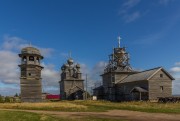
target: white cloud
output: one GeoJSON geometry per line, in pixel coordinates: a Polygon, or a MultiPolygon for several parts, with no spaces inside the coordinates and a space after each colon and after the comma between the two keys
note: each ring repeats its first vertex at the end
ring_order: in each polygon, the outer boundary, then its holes
{"type": "Polygon", "coordinates": [[[52,64],[46,64],[42,63],[42,65],[44,68],[42,71],[42,76],[44,88],[46,91],[46,88],[50,88],[54,87],[58,88],[57,87],[59,88],[59,83],[58,83],[60,80],[60,72],[59,72],[55,70],[55,66],[52,64]]]}
{"type": "Polygon", "coordinates": [[[170,73],[174,75],[179,78],[180,76],[180,62],[177,62],[173,65],[176,65],[174,67],[170,68],[170,73]]]}
{"type": "Polygon", "coordinates": [[[119,14],[124,20],[126,23],[129,23],[136,20],[141,17],[141,15],[140,11],[137,10],[133,11],[131,10],[140,3],[140,0],[126,0],[122,5],[120,9],[119,14]]]}
{"type": "Polygon", "coordinates": [[[134,21],[140,17],[140,12],[139,11],[135,11],[135,12],[129,14],[125,14],[124,17],[126,23],[128,23],[134,21]]]}
{"type": "MultiPolygon", "coordinates": [[[[47,57],[51,57],[51,56],[54,51],[54,49],[50,48],[43,48],[37,47],[40,51],[42,55],[46,57],[47,59],[47,57]]],[[[35,47],[35,46],[34,45],[34,47],[35,47]]]]}
{"type": "Polygon", "coordinates": [[[46,64],[48,65],[43,64],[41,65],[45,68],[42,70],[42,87],[44,92],[46,92],[54,94],[58,94],[60,93],[59,88],[60,74],[61,73],[55,70],[55,66],[51,64],[46,64]]]}
{"type": "Polygon", "coordinates": [[[18,57],[16,53],[9,51],[5,50],[1,50],[0,53],[0,59],[1,57],[0,62],[0,81],[4,83],[11,83],[15,84],[19,83],[18,78],[19,78],[18,63],[18,57]]]}
{"type": "Polygon", "coordinates": [[[176,62],[175,65],[176,66],[180,66],[180,62],[176,62]]]}
{"type": "MultiPolygon", "coordinates": [[[[92,69],[88,68],[89,67],[85,64],[81,64],[81,72],[83,72],[83,79],[86,79],[86,75],[84,74],[87,74],[87,82],[88,80],[87,85],[88,89],[92,94],[92,89],[96,87],[101,85],[102,83],[102,79],[100,75],[104,73],[103,72],[105,67],[106,64],[107,66],[107,63],[103,61],[99,61],[101,62],[96,63],[94,67],[92,69]]],[[[85,85],[85,82],[84,83],[85,85]]]]}
{"type": "Polygon", "coordinates": [[[125,0],[127,1],[123,3],[122,8],[123,6],[125,10],[128,10],[136,6],[136,4],[137,6],[140,1],[141,0],[139,0],[125,0]]]}
{"type": "Polygon", "coordinates": [[[92,72],[93,75],[99,75],[103,74],[105,67],[107,64],[107,62],[101,61],[99,62],[93,67],[92,72]]]}
{"type": "Polygon", "coordinates": [[[176,80],[174,80],[172,86],[173,90],[172,91],[173,95],[180,95],[180,78],[176,78],[176,80]]]}
{"type": "Polygon", "coordinates": [[[180,95],[180,63],[178,62],[176,62],[174,67],[170,68],[170,72],[175,79],[173,82],[173,94],[176,95],[180,95]]]}
{"type": "Polygon", "coordinates": [[[4,41],[4,43],[3,43],[1,48],[4,50],[19,50],[24,47],[29,45],[27,43],[26,45],[27,41],[22,39],[18,37],[11,36],[5,35],[3,39],[4,41]]]}
{"type": "Polygon", "coordinates": [[[170,70],[171,72],[176,73],[180,72],[180,67],[172,67],[170,70]]]}
{"type": "MultiPolygon", "coordinates": [[[[141,2],[143,0],[124,0],[124,4],[123,2],[122,4],[119,11],[118,12],[118,13],[126,23],[129,23],[134,21],[147,14],[148,11],[150,11],[150,9],[146,8],[146,10],[144,11],[138,9],[137,11],[136,5],[137,7],[141,2]]],[[[158,0],[154,2],[159,5],[164,5],[166,6],[171,2],[175,0],[158,0]]]]}

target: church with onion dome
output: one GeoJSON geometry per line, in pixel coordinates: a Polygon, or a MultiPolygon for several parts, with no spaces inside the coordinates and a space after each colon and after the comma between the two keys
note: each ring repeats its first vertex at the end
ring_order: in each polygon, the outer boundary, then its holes
{"type": "Polygon", "coordinates": [[[59,81],[60,87],[60,89],[61,99],[70,100],[80,99],[84,99],[84,95],[85,91],[84,90],[84,86],[83,82],[84,80],[82,78],[82,74],[80,70],[80,65],[78,64],[74,64],[74,60],[71,58],[70,57],[67,61],[67,63],[63,64],[61,68],[61,81],[59,81]]]}

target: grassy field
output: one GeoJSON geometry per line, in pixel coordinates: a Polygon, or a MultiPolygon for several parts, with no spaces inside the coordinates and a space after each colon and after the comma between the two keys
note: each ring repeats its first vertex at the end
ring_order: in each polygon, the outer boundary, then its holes
{"type": "Polygon", "coordinates": [[[58,102],[53,102],[35,103],[0,103],[0,108],[11,109],[18,109],[37,110],[44,110],[57,111],[76,112],[99,112],[116,109],[119,110],[125,110],[140,111],[144,112],[163,113],[180,113],[180,103],[161,103],[143,102],[121,102],[114,103],[116,102],[100,101],[62,101],[58,102]]]}
{"type": "Polygon", "coordinates": [[[106,118],[90,117],[75,118],[73,118],[67,117],[69,118],[50,116],[52,115],[39,114],[26,112],[16,111],[0,111],[0,121],[128,121],[126,120],[116,119],[106,118]]]}
{"type": "Polygon", "coordinates": [[[9,111],[0,111],[0,120],[3,121],[59,121],[57,118],[45,115],[41,115],[34,113],[21,112],[17,111],[19,112],[9,111]]]}

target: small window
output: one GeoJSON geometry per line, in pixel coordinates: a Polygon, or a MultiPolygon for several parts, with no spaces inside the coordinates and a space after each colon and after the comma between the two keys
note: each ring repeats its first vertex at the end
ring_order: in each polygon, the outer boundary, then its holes
{"type": "Polygon", "coordinates": [[[39,58],[38,57],[35,59],[39,61],[39,58]]]}
{"type": "Polygon", "coordinates": [[[32,56],[30,56],[29,59],[29,61],[34,61],[34,57],[32,56]]]}
{"type": "Polygon", "coordinates": [[[160,90],[162,93],[164,89],[163,86],[160,86],[160,90]]]}
{"type": "Polygon", "coordinates": [[[31,73],[29,73],[29,76],[31,76],[31,73]]]}
{"type": "Polygon", "coordinates": [[[163,78],[163,74],[160,74],[160,77],[163,78]]]}
{"type": "Polygon", "coordinates": [[[123,86],[125,92],[126,89],[126,86],[123,86]]]}
{"type": "Polygon", "coordinates": [[[111,78],[112,83],[115,83],[115,77],[113,75],[111,78]]]}
{"type": "Polygon", "coordinates": [[[27,61],[26,56],[23,57],[23,58],[24,63],[25,62],[27,61]]]}

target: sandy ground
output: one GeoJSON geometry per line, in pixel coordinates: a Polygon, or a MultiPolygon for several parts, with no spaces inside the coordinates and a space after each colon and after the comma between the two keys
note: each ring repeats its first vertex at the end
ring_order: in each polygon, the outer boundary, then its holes
{"type": "Polygon", "coordinates": [[[88,116],[104,118],[109,118],[122,119],[126,119],[132,121],[180,121],[180,114],[173,114],[155,113],[150,113],[134,111],[118,110],[111,110],[107,112],[66,112],[50,111],[46,111],[30,110],[26,110],[8,109],[0,109],[1,110],[19,111],[34,112],[34,113],[45,114],[51,115],[59,117],[67,117],[80,118],[88,116]]]}

